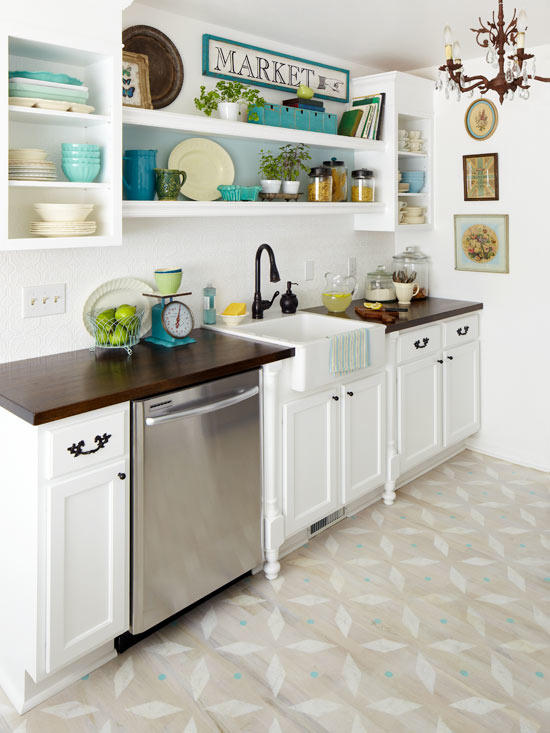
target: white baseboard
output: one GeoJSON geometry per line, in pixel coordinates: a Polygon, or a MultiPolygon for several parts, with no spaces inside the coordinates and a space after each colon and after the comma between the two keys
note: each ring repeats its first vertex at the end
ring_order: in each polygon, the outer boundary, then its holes
{"type": "Polygon", "coordinates": [[[550,464],[543,465],[529,462],[518,456],[508,453],[505,455],[496,447],[481,444],[476,441],[467,440],[466,443],[466,447],[474,452],[493,457],[506,462],[533,469],[546,473],[550,473],[550,464]]]}
{"type": "Polygon", "coordinates": [[[439,453],[431,459],[410,470],[397,478],[396,487],[400,488],[416,479],[464,451],[466,446],[464,442],[461,442],[439,453]]]}

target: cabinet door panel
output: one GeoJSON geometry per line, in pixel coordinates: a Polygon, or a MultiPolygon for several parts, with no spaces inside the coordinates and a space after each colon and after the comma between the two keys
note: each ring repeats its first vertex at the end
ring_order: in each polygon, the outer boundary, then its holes
{"type": "Polygon", "coordinates": [[[437,361],[437,354],[432,357],[413,362],[397,368],[398,386],[398,449],[400,461],[400,472],[402,473],[428,459],[441,449],[441,366],[437,361]]]}
{"type": "Polygon", "coordinates": [[[286,534],[288,536],[330,513],[338,507],[338,471],[337,467],[338,435],[338,402],[333,399],[334,392],[326,391],[307,398],[284,405],[283,410],[283,488],[285,512],[286,534]]]}
{"type": "Polygon", "coordinates": [[[384,482],[385,470],[384,466],[386,438],[385,429],[385,374],[381,373],[372,377],[343,385],[341,392],[342,416],[342,436],[341,443],[343,503],[359,498],[370,490],[379,486],[384,482]]]}
{"type": "Polygon", "coordinates": [[[449,446],[466,438],[478,430],[480,426],[479,362],[479,342],[475,341],[460,347],[455,347],[444,352],[443,393],[444,405],[444,443],[445,447],[449,446]]]}
{"type": "Polygon", "coordinates": [[[102,469],[76,476],[69,481],[48,486],[47,509],[46,644],[46,670],[49,674],[118,635],[128,628],[128,530],[128,486],[126,461],[122,460],[102,469]]]}

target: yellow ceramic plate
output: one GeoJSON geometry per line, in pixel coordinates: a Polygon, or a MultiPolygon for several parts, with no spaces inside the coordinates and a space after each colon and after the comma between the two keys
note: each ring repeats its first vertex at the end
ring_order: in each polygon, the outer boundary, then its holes
{"type": "Polygon", "coordinates": [[[232,159],[222,146],[210,140],[203,138],[189,138],[178,144],[171,152],[168,162],[168,168],[185,171],[187,175],[186,181],[181,188],[181,193],[191,199],[201,201],[212,201],[222,197],[217,188],[220,185],[231,185],[234,180],[234,167],[232,159]]]}

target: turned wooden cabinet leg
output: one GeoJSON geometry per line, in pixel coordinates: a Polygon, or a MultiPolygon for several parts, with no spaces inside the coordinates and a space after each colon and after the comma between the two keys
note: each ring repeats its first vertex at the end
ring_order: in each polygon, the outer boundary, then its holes
{"type": "Polygon", "coordinates": [[[385,484],[385,487],[383,497],[384,505],[391,506],[394,502],[396,498],[395,481],[390,481],[385,484]]]}
{"type": "Polygon", "coordinates": [[[278,556],[279,554],[278,550],[271,549],[266,551],[266,561],[264,567],[264,571],[265,575],[268,580],[275,580],[278,576],[280,569],[280,564],[278,560],[278,556]]]}

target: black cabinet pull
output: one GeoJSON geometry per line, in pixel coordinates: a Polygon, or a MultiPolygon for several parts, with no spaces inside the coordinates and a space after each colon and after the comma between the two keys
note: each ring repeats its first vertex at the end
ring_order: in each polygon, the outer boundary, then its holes
{"type": "Polygon", "coordinates": [[[332,398],[334,401],[338,401],[339,399],[340,398],[336,395],[333,395],[332,398]]]}
{"type": "Polygon", "coordinates": [[[453,360],[454,357],[452,356],[447,356],[448,361],[449,360],[453,360]]]}
{"type": "Polygon", "coordinates": [[[354,392],[353,391],[349,391],[348,390],[347,395],[351,397],[354,396],[354,392]]]}
{"type": "Polygon", "coordinates": [[[126,474],[122,472],[120,472],[119,471],[118,476],[120,480],[125,480],[126,478],[126,474]]]}
{"type": "Polygon", "coordinates": [[[97,445],[96,449],[84,450],[85,441],[81,439],[78,443],[74,443],[66,449],[76,458],[81,455],[89,455],[97,452],[104,447],[112,436],[110,434],[104,433],[102,436],[98,435],[95,436],[94,440],[97,445]]]}
{"type": "Polygon", "coordinates": [[[469,326],[464,326],[466,327],[459,327],[457,330],[457,334],[458,336],[462,336],[467,334],[469,330],[469,326]]]}
{"type": "Polygon", "coordinates": [[[429,341],[429,337],[424,337],[422,340],[422,344],[421,346],[420,340],[414,341],[414,345],[416,349],[420,349],[424,348],[428,345],[429,341]]]}
{"type": "Polygon", "coordinates": [[[437,362],[437,363],[442,364],[444,363],[442,359],[438,359],[437,362]]]}

